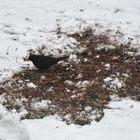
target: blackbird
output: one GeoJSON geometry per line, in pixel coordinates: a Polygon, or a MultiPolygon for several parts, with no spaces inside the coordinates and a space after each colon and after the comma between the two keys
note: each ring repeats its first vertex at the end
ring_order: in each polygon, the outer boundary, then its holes
{"type": "Polygon", "coordinates": [[[38,69],[42,70],[46,70],[50,67],[58,62],[66,59],[70,57],[69,56],[65,56],[67,55],[61,57],[57,57],[49,56],[40,55],[30,54],[28,60],[32,61],[32,62],[38,69]]]}

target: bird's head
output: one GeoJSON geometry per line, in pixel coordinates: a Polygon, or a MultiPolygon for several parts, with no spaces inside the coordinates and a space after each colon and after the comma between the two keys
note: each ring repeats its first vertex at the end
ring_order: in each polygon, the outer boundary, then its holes
{"type": "Polygon", "coordinates": [[[34,56],[30,51],[30,53],[28,59],[28,60],[32,61],[34,56]]]}

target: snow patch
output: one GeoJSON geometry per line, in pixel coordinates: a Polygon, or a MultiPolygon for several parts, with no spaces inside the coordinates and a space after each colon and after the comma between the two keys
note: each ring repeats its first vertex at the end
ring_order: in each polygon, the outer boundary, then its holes
{"type": "Polygon", "coordinates": [[[34,109],[46,109],[50,106],[51,102],[50,100],[41,100],[43,101],[37,102],[32,105],[34,109]]]}
{"type": "Polygon", "coordinates": [[[108,63],[106,64],[105,65],[106,70],[110,70],[111,65],[108,63]]]}
{"type": "Polygon", "coordinates": [[[69,85],[73,85],[74,83],[70,80],[66,80],[65,83],[69,85]]]}
{"type": "Polygon", "coordinates": [[[27,85],[26,83],[27,87],[32,88],[36,88],[37,86],[33,83],[27,83],[27,85]]]}
{"type": "Polygon", "coordinates": [[[121,80],[118,78],[117,77],[113,79],[114,78],[108,77],[103,80],[105,83],[106,84],[102,86],[104,87],[111,90],[116,91],[121,88],[125,86],[125,83],[121,80]]]}
{"type": "Polygon", "coordinates": [[[20,120],[20,117],[18,113],[13,111],[13,113],[9,112],[0,104],[0,139],[5,140],[3,139],[10,140],[29,140],[29,137],[28,132],[23,124],[20,120]]]}
{"type": "Polygon", "coordinates": [[[91,106],[87,106],[83,109],[87,112],[91,112],[92,111],[92,107],[91,106]]]}

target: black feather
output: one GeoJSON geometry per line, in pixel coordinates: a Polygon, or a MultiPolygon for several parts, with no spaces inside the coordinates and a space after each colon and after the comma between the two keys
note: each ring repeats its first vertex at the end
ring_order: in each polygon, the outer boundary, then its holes
{"type": "Polygon", "coordinates": [[[66,59],[70,57],[68,56],[56,57],[50,56],[38,55],[30,54],[29,58],[27,59],[31,61],[32,61],[33,64],[39,69],[47,69],[58,62],[66,59]]]}

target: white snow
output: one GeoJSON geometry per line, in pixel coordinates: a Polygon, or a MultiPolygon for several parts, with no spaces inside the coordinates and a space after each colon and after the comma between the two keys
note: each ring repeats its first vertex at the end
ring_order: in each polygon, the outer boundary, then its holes
{"type": "MultiPolygon", "coordinates": [[[[0,107],[0,139],[3,140],[29,140],[29,137],[27,129],[25,127],[21,121],[20,123],[20,114],[16,113],[16,112],[11,113],[6,110],[1,104],[0,107]]],[[[23,113],[22,113],[21,114],[25,114],[23,113]]]]}
{"type": "Polygon", "coordinates": [[[37,86],[33,83],[32,82],[30,83],[25,84],[28,86],[26,87],[32,88],[36,88],[37,86]]]}
{"type": "Polygon", "coordinates": [[[87,112],[91,112],[92,111],[92,107],[91,106],[87,106],[83,109],[87,112]]]}
{"type": "Polygon", "coordinates": [[[59,139],[64,140],[86,140],[84,139],[91,140],[95,139],[104,140],[108,139],[110,140],[114,139],[115,140],[121,139],[122,140],[132,140],[132,139],[136,140],[139,138],[140,132],[140,126],[138,122],[140,121],[139,115],[140,113],[139,103],[128,99],[124,99],[126,100],[118,101],[113,101],[108,105],[114,109],[108,109],[105,111],[105,115],[103,119],[98,123],[97,122],[93,122],[89,125],[82,126],[76,125],[70,124],[72,125],[67,125],[58,118],[60,117],[55,116],[45,117],[44,119],[19,121],[19,120],[15,114],[15,116],[10,114],[1,106],[1,114],[3,114],[0,121],[0,137],[1,139],[12,140],[46,140],[46,138],[50,140],[55,140],[59,139]],[[3,116],[7,113],[9,117],[3,116]]]}
{"type": "Polygon", "coordinates": [[[123,85],[124,87],[124,85],[123,81],[119,80],[119,78],[115,78],[111,83],[111,88],[118,88],[118,89],[122,87],[123,85]]]}
{"type": "Polygon", "coordinates": [[[102,80],[106,83],[107,83],[113,80],[112,79],[111,77],[108,77],[102,80]]]}
{"type": "Polygon", "coordinates": [[[114,91],[116,91],[118,89],[123,88],[121,87],[125,86],[125,84],[122,80],[117,77],[113,78],[109,77],[106,78],[102,80],[106,83],[102,86],[105,87],[106,87],[114,91]]]}
{"type": "Polygon", "coordinates": [[[69,85],[73,85],[74,83],[70,80],[66,80],[65,83],[69,85]]]}
{"type": "Polygon", "coordinates": [[[34,107],[32,108],[39,109],[47,109],[51,103],[51,101],[49,100],[43,100],[39,102],[35,102],[32,106],[34,107]]]}
{"type": "Polygon", "coordinates": [[[75,63],[79,63],[80,60],[78,59],[76,54],[71,54],[69,58],[69,60],[75,62],[75,63]]]}
{"type": "MultiPolygon", "coordinates": [[[[24,67],[32,66],[32,64],[28,62],[24,62],[22,58],[27,55],[27,50],[32,49],[38,53],[36,48],[37,48],[45,44],[45,48],[42,53],[49,54],[58,54],[60,48],[63,52],[72,51],[77,42],[75,40],[67,38],[65,34],[68,30],[72,33],[76,31],[81,30],[85,27],[90,26],[94,27],[96,22],[101,27],[96,30],[97,33],[110,29],[114,31],[119,30],[126,34],[120,41],[126,42],[128,37],[134,38],[133,41],[135,47],[139,46],[140,42],[140,1],[138,0],[60,0],[13,0],[0,0],[0,43],[1,41],[0,50],[0,81],[4,80],[8,77],[10,77],[16,72],[20,70],[24,67]],[[61,38],[58,38],[55,32],[60,27],[64,33],[61,38]]],[[[46,117],[43,119],[28,120],[20,121],[21,113],[9,112],[0,104],[0,140],[72,140],[92,140],[96,139],[101,140],[138,140],[140,135],[140,103],[126,99],[127,100],[116,101],[112,101],[109,106],[113,108],[105,111],[105,117],[98,123],[93,121],[90,125],[86,125],[82,127],[75,124],[67,125],[55,116],[46,117]]],[[[119,88],[123,86],[122,82],[116,79],[114,82],[119,88]]],[[[72,55],[71,57],[77,60],[77,57],[72,55]]],[[[108,77],[105,81],[111,81],[108,77]]],[[[140,51],[136,54],[139,55],[140,51]]]]}
{"type": "Polygon", "coordinates": [[[106,70],[110,70],[111,65],[108,63],[106,64],[105,65],[106,70]]]}

